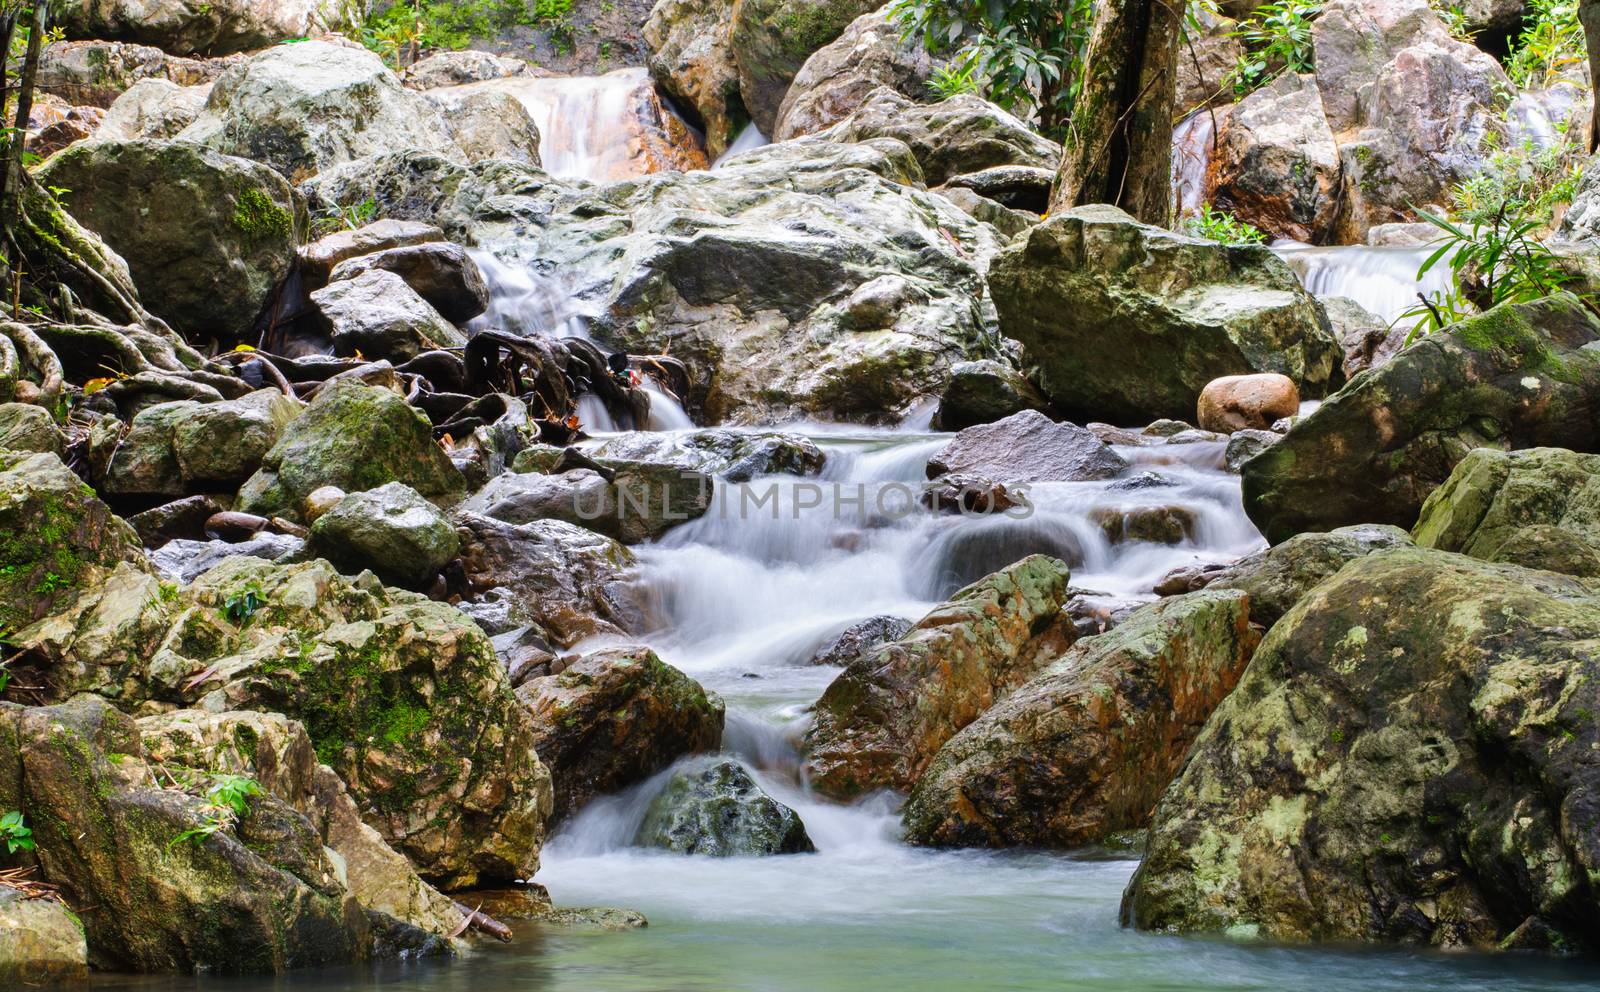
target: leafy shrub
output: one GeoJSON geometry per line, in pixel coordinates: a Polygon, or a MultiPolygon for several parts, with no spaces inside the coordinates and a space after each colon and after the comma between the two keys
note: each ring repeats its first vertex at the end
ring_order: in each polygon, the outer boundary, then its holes
{"type": "Polygon", "coordinates": [[[1578,0],[1528,0],[1523,29],[1507,59],[1505,69],[1513,84],[1524,89],[1545,89],[1564,73],[1584,63],[1586,56],[1584,32],[1578,18],[1578,0]]]}
{"type": "Polygon", "coordinates": [[[1246,52],[1240,56],[1230,76],[1235,94],[1241,97],[1266,84],[1283,72],[1305,73],[1312,69],[1312,46],[1311,23],[1321,10],[1321,0],[1276,0],[1256,8],[1234,33],[1244,46],[1246,52]]]}
{"type": "Polygon", "coordinates": [[[1183,226],[1184,233],[1230,245],[1248,245],[1266,243],[1266,234],[1252,225],[1236,218],[1224,211],[1216,210],[1208,203],[1203,204],[1199,213],[1184,219],[1183,226]]]}
{"type": "Polygon", "coordinates": [[[5,844],[7,854],[14,854],[19,851],[29,851],[35,848],[31,829],[26,826],[24,816],[20,811],[12,810],[0,816],[0,841],[5,844]]]}
{"type": "Polygon", "coordinates": [[[1528,302],[1551,295],[1572,278],[1560,268],[1558,256],[1534,236],[1540,223],[1503,208],[1490,218],[1459,225],[1425,211],[1417,212],[1442,232],[1437,248],[1418,269],[1419,281],[1439,263],[1449,264],[1452,274],[1452,288],[1444,294],[1421,300],[1397,320],[1414,320],[1407,342],[1451,325],[1468,316],[1500,304],[1528,302]]]}

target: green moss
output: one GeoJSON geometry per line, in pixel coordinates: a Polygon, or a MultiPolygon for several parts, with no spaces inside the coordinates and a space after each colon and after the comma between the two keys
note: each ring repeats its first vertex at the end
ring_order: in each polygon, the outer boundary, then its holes
{"type": "Polygon", "coordinates": [[[258,241],[270,237],[284,236],[291,233],[293,224],[290,213],[275,203],[263,190],[251,188],[238,194],[232,219],[233,225],[252,240],[258,241]]]}

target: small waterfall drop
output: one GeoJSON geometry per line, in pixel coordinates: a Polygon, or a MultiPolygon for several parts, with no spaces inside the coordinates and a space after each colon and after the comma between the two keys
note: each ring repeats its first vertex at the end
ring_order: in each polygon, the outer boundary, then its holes
{"type": "Polygon", "coordinates": [[[737,135],[735,139],[711,166],[712,170],[719,168],[730,158],[770,144],[770,140],[764,135],[754,123],[750,123],[737,135]]]}
{"type": "Polygon", "coordinates": [[[1208,172],[1215,145],[1217,119],[1214,111],[1203,107],[1187,117],[1174,128],[1173,137],[1172,179],[1175,204],[1180,217],[1197,213],[1206,201],[1208,172]]]}
{"type": "Polygon", "coordinates": [[[1273,250],[1289,264],[1309,292],[1318,297],[1348,297],[1386,322],[1392,322],[1418,302],[1418,292],[1430,299],[1451,289],[1449,265],[1443,260],[1437,263],[1419,280],[1417,272],[1438,246],[1405,247],[1340,246],[1316,247],[1286,241],[1273,244],[1273,250]]]}

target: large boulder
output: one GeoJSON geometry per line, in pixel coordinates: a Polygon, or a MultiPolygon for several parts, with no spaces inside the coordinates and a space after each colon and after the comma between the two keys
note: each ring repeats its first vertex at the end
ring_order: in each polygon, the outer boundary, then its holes
{"type": "Polygon", "coordinates": [[[388,246],[368,254],[343,260],[333,267],[328,277],[331,282],[355,278],[376,269],[399,275],[411,289],[450,322],[461,324],[485,312],[490,302],[490,292],[479,268],[464,248],[451,242],[437,240],[417,244],[388,246]]]}
{"type": "Polygon", "coordinates": [[[1209,581],[1208,588],[1241,590],[1249,594],[1251,619],[1265,627],[1271,627],[1310,591],[1352,561],[1380,551],[1411,546],[1413,542],[1405,531],[1389,525],[1363,524],[1337,528],[1328,532],[1304,533],[1245,557],[1215,573],[1209,581]]]}
{"type": "Polygon", "coordinates": [[[1225,246],[1141,224],[1114,206],[1096,205],[1068,209],[1035,226],[994,260],[989,282],[1004,333],[1024,344],[1035,382],[1067,417],[1134,422],[1191,417],[1202,389],[1216,377],[1254,372],[1278,372],[1294,380],[1303,396],[1321,396],[1340,381],[1343,354],[1322,310],[1282,260],[1264,246],[1225,246]]]}
{"type": "Polygon", "coordinates": [[[1278,373],[1258,373],[1249,375],[1222,377],[1207,384],[1198,399],[1196,423],[1202,430],[1228,434],[1244,430],[1266,430],[1280,420],[1296,416],[1299,408],[1299,396],[1294,381],[1278,373]]]}
{"type": "Polygon", "coordinates": [[[1501,306],[1420,340],[1383,365],[1360,376],[1308,416],[1295,421],[1284,441],[1244,465],[1242,473],[1246,512],[1274,544],[1300,532],[1370,522],[1411,528],[1427,495],[1448,478],[1453,467],[1473,448],[1564,447],[1580,451],[1600,451],[1600,350],[1600,321],[1575,297],[1564,293],[1531,303],[1501,306]]]}
{"type": "Polygon", "coordinates": [[[71,910],[62,902],[49,896],[33,895],[0,883],[0,981],[19,987],[82,981],[88,977],[88,952],[84,933],[71,910]]]}
{"type": "Polygon", "coordinates": [[[1340,166],[1338,148],[1323,112],[1321,94],[1312,79],[1285,72],[1235,105],[1222,123],[1213,155],[1212,202],[1218,207],[1274,236],[1309,243],[1324,243],[1331,236],[1340,204],[1340,166]]]}
{"type": "Polygon", "coordinates": [[[777,114],[773,139],[780,141],[818,132],[854,114],[879,87],[886,87],[920,104],[933,95],[929,82],[934,64],[925,46],[915,39],[907,38],[898,26],[890,22],[888,5],[854,19],[839,37],[810,56],[796,74],[777,114]]]}
{"type": "Polygon", "coordinates": [[[1512,452],[1483,448],[1468,453],[1439,488],[1424,502],[1414,534],[1419,545],[1488,560],[1600,579],[1600,456],[1550,448],[1538,448],[1512,452]]]}
{"type": "Polygon", "coordinates": [[[450,889],[529,876],[535,869],[550,802],[549,777],[534,750],[534,724],[514,697],[503,665],[485,634],[455,608],[364,579],[343,578],[324,560],[283,566],[242,554],[228,558],[188,586],[176,589],[124,566],[98,588],[15,636],[25,665],[59,696],[84,688],[132,704],[145,700],[212,711],[261,710],[284,714],[303,723],[319,759],[343,778],[365,821],[412,861],[427,881],[450,889]]]}
{"type": "Polygon", "coordinates": [[[929,458],[927,471],[930,478],[947,473],[1009,483],[1090,481],[1114,478],[1129,467],[1126,461],[1090,431],[1070,423],[1057,423],[1035,410],[1026,410],[995,422],[963,429],[944,447],[929,458]]]}
{"type": "Polygon", "coordinates": [[[663,0],[655,4],[641,32],[650,52],[647,62],[652,74],[680,105],[692,109],[704,129],[707,154],[714,158],[726,151],[749,120],[739,93],[739,75],[730,36],[736,4],[730,0],[663,0]]]}
{"type": "Polygon", "coordinates": [[[722,758],[695,762],[674,772],[648,807],[634,839],[635,845],[669,850],[684,854],[720,857],[806,853],[816,850],[796,812],[767,795],[738,761],[722,758]]]}
{"type": "Polygon", "coordinates": [[[427,419],[392,390],[340,379],[321,388],[303,415],[290,422],[263,459],[262,468],[246,482],[239,494],[239,509],[253,513],[299,515],[306,497],[320,487],[331,485],[348,492],[360,492],[392,482],[402,482],[429,499],[444,499],[457,494],[463,485],[460,474],[434,439],[427,419]]]}
{"type": "Polygon", "coordinates": [[[370,51],[315,40],[267,49],[226,70],[215,82],[203,112],[180,136],[222,152],[263,162],[297,183],[333,165],[387,150],[416,148],[450,156],[460,155],[445,117],[421,95],[403,87],[396,76],[370,51]]]}
{"type": "Polygon", "coordinates": [[[334,281],[310,294],[310,299],[326,328],[336,354],[356,355],[402,364],[425,351],[464,346],[467,338],[397,274],[378,267],[334,281]]]}
{"type": "Polygon", "coordinates": [[[83,696],[59,706],[28,708],[0,702],[0,806],[27,811],[41,880],[55,886],[70,905],[79,907],[91,965],[108,971],[279,972],[289,968],[358,962],[371,954],[373,929],[310,825],[294,810],[266,795],[250,800],[245,815],[220,821],[200,795],[157,785],[192,777],[180,767],[159,778],[149,763],[134,721],[97,697],[83,696]]]}
{"type": "Polygon", "coordinates": [[[136,532],[116,515],[54,453],[26,453],[0,449],[0,573],[0,634],[8,635],[38,619],[123,562],[148,571],[136,532]]]}
{"type": "Polygon", "coordinates": [[[50,412],[43,407],[34,404],[6,402],[0,404],[0,448],[21,452],[45,452],[62,455],[66,442],[66,437],[50,412]]]}
{"type": "Polygon", "coordinates": [[[67,37],[77,39],[115,39],[153,46],[175,55],[217,56],[260,49],[287,41],[342,28],[358,8],[331,0],[208,0],[199,3],[194,0],[68,0],[51,12],[67,37]]]}
{"type": "Polygon", "coordinates": [[[1075,847],[1098,842],[1117,832],[1145,826],[1163,792],[1182,766],[1193,738],[1242,674],[1260,637],[1250,625],[1248,597],[1244,593],[1206,590],[1152,604],[1131,614],[1109,632],[1079,641],[1058,660],[964,728],[941,748],[911,793],[903,814],[908,840],[942,846],[1075,847]]]}
{"type": "Polygon", "coordinates": [[[211,82],[227,68],[244,58],[240,55],[211,59],[193,59],[169,55],[156,48],[114,41],[85,40],[57,42],[46,46],[41,54],[37,85],[40,92],[61,97],[72,104],[110,108],[119,96],[143,79],[163,79],[182,87],[202,86],[211,82]]]}
{"type": "Polygon", "coordinates": [[[329,511],[318,517],[311,527],[307,552],[323,557],[350,573],[370,569],[386,582],[413,588],[427,583],[460,552],[459,538],[450,520],[432,504],[408,486],[396,481],[371,490],[348,495],[329,511]]]}
{"type": "Polygon", "coordinates": [[[1140,928],[1167,931],[1209,930],[1279,940],[1386,941],[1449,947],[1592,948],[1597,895],[1588,881],[1600,860],[1600,780],[1591,756],[1600,736],[1595,718],[1600,602],[1590,587],[1573,578],[1420,549],[1404,549],[1361,558],[1315,589],[1269,632],[1236,689],[1213,714],[1154,814],[1143,861],[1124,896],[1123,919],[1140,928]]]}
{"type": "Polygon", "coordinates": [[[1034,554],[955,593],[950,600],[931,611],[904,636],[856,659],[831,683],[816,705],[815,719],[805,738],[806,771],[811,788],[832,798],[849,799],[881,789],[909,790],[941,747],[959,731],[1054,660],[1070,645],[1075,635],[1069,621],[1057,622],[1068,582],[1068,568],[1056,559],[1034,554]]]}
{"type": "Polygon", "coordinates": [[[115,99],[92,135],[99,140],[171,139],[192,123],[203,109],[210,92],[210,85],[182,86],[160,77],[149,77],[140,80],[115,99]]]}
{"type": "Polygon", "coordinates": [[[541,164],[539,150],[541,137],[535,122],[522,102],[513,94],[490,87],[469,84],[427,91],[426,98],[443,113],[455,142],[469,161],[500,159],[536,166],[541,164]]]}
{"type": "Polygon", "coordinates": [[[190,338],[228,341],[249,336],[255,321],[293,262],[296,245],[310,228],[305,208],[286,179],[264,165],[211,151],[187,142],[152,140],[93,140],[78,142],[50,159],[39,173],[41,181],[68,189],[72,214],[126,260],[143,303],[190,338]]]}
{"type": "Polygon", "coordinates": [[[906,143],[916,157],[928,187],[939,186],[955,177],[999,166],[1022,166],[1052,170],[1060,163],[1060,146],[1037,134],[1021,120],[975,95],[961,94],[933,104],[920,104],[888,87],[880,87],[867,95],[849,115],[819,134],[831,141],[858,142],[887,137],[906,143]]]}
{"type": "Polygon", "coordinates": [[[115,447],[103,471],[96,474],[95,481],[105,495],[120,497],[180,497],[193,490],[232,492],[260,468],[262,461],[281,435],[284,426],[301,413],[301,405],[275,388],[256,391],[240,399],[213,403],[182,400],[149,406],[135,415],[127,431],[115,447]]]}
{"type": "Polygon", "coordinates": [[[875,0],[741,0],[733,5],[728,39],[737,64],[741,97],[751,117],[764,134],[773,134],[781,105],[794,77],[811,55],[840,36],[855,18],[879,6],[875,0]]]}
{"type": "Polygon", "coordinates": [[[535,729],[535,744],[554,781],[556,818],[571,814],[596,797],[617,791],[664,769],[684,755],[717,750],[721,739],[724,717],[723,701],[645,648],[617,648],[586,655],[572,662],[560,673],[528,680],[516,691],[535,729]]]}
{"type": "Polygon", "coordinates": [[[1041,410],[1049,404],[1025,376],[1009,364],[991,359],[957,363],[950,369],[950,380],[940,400],[932,425],[938,430],[957,431],[976,425],[991,423],[1027,410],[1041,410]]]}

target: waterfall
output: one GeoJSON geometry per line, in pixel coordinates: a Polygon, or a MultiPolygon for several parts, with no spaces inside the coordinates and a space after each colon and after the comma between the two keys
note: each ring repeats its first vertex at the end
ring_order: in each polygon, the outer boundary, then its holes
{"type": "Polygon", "coordinates": [[[1206,201],[1208,173],[1216,135],[1216,115],[1207,108],[1201,108],[1187,117],[1173,129],[1173,147],[1172,181],[1177,212],[1180,217],[1196,213],[1206,201]]]}
{"type": "Polygon", "coordinates": [[[1430,298],[1451,290],[1450,269],[1445,260],[1438,262],[1420,280],[1417,275],[1419,268],[1438,246],[1394,247],[1347,246],[1316,247],[1286,241],[1273,244],[1273,249],[1297,274],[1308,291],[1319,297],[1348,297],[1386,322],[1393,322],[1418,301],[1418,292],[1430,298]]]}
{"type": "Polygon", "coordinates": [[[771,142],[759,129],[754,123],[750,123],[742,130],[724,152],[716,159],[710,168],[715,169],[719,168],[730,158],[756,149],[767,145],[771,142]]]}

